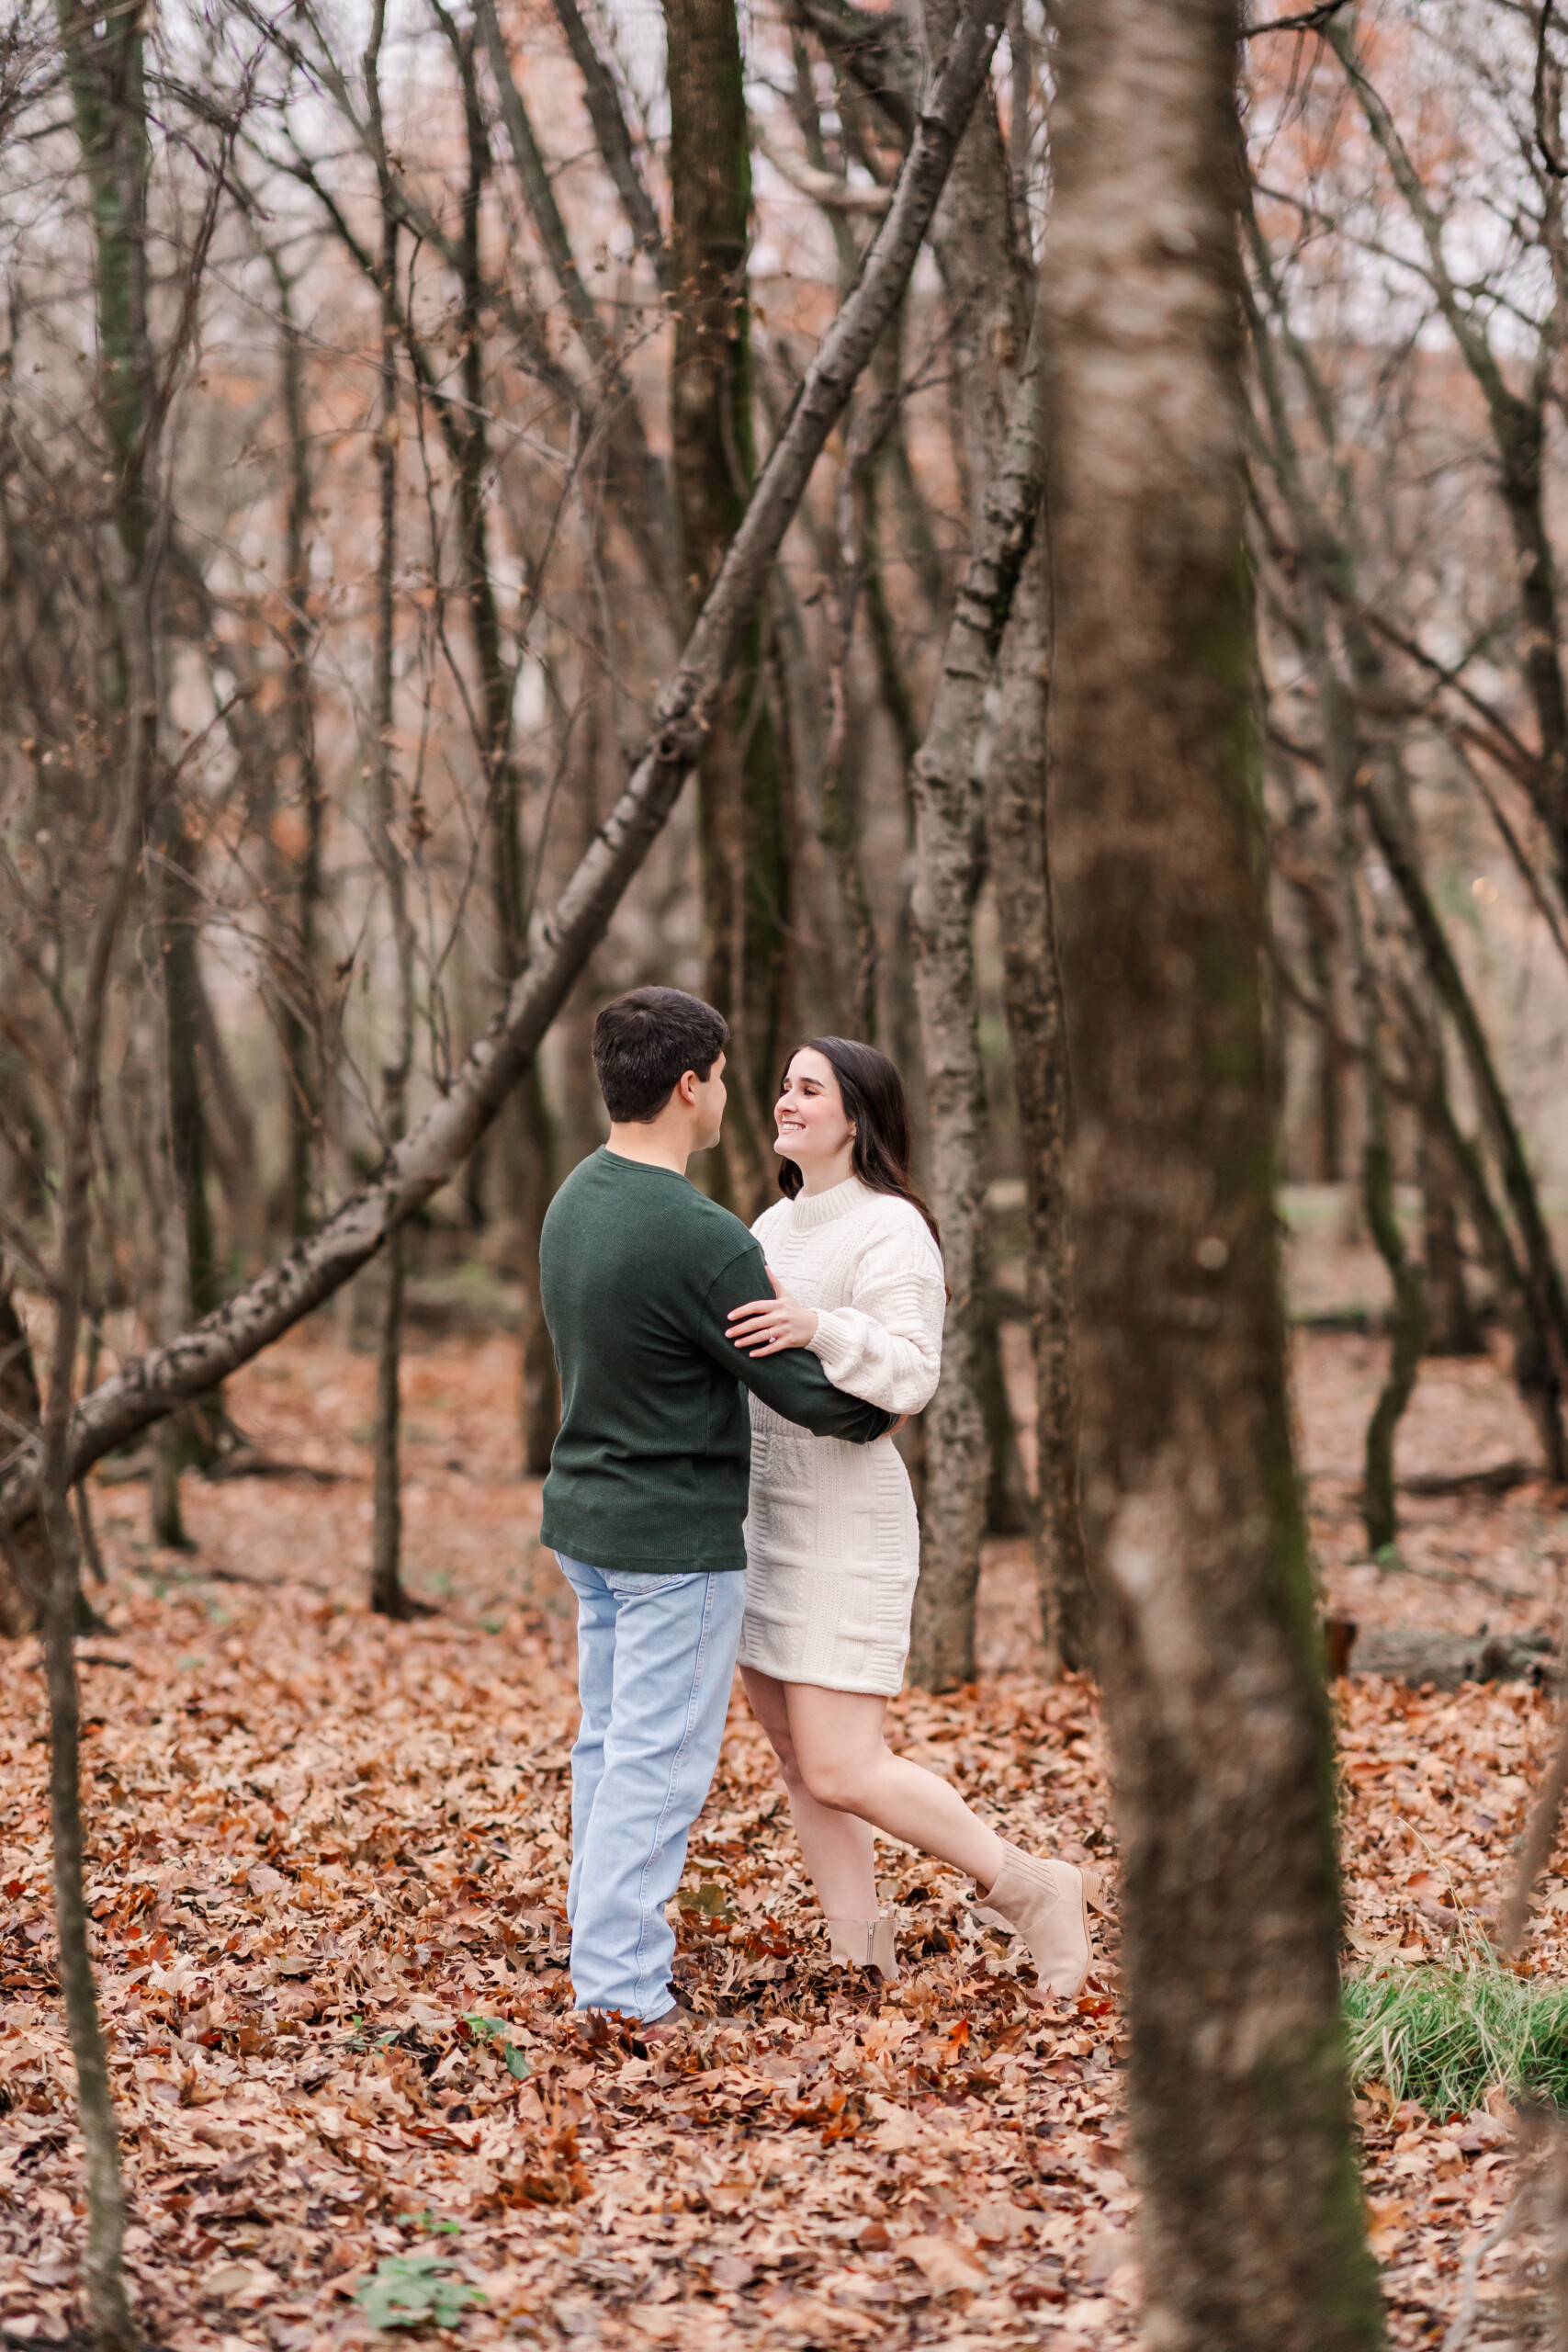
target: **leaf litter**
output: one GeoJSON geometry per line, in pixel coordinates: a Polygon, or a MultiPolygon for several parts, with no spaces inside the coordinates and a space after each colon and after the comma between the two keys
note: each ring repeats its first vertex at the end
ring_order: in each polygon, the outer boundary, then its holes
{"type": "MultiPolygon", "coordinates": [[[[1138,2306],[1112,1916],[1101,1921],[1102,1963],[1076,2005],[1041,2002],[1022,1948],[979,1921],[957,1875],[885,1841],[883,1894],[899,1909],[906,1981],[880,1991],[830,1973],[768,1748],[739,1700],[677,1905],[678,1982],[703,2018],[684,2044],[643,2059],[615,2032],[586,2047],[570,2019],[565,1971],[571,1641],[565,1589],[537,1542],[538,1487],[513,1475],[514,1358],[506,1340],[443,1340],[405,1364],[409,1585],[441,1612],[399,1626],[365,1613],[370,1364],[316,1331],[296,1334],[232,1384],[234,1410],[262,1446],[334,1477],[188,1484],[194,1559],[152,1547],[139,1488],[99,1490],[110,1629],[83,1646],[88,1895],[132,2211],[126,2262],[149,2338],[180,2352],[314,2352],[429,2323],[482,2343],[800,2346],[1134,2344],[1138,2306]]],[[[1461,1917],[1485,1917],[1552,1736],[1549,1700],[1525,1688],[1419,1694],[1361,1679],[1338,1686],[1350,1953],[1356,1966],[1441,1966],[1461,1917]]],[[[60,2343],[80,2321],[81,2165],[51,1926],[43,1690],[36,1643],[10,1645],[0,1703],[0,2327],[12,2342],[60,2343]]],[[[1089,1685],[1042,1681],[1025,1547],[997,1544],[987,1560],[978,1688],[898,1703],[896,1736],[1021,1842],[1113,1864],[1100,1730],[1089,1685]]],[[[1469,2116],[1430,2115],[1373,2081],[1357,2103],[1371,2218],[1399,2345],[1436,2342],[1458,2298],[1461,2263],[1506,2207],[1514,2120],[1500,2091],[1469,2116]]],[[[1539,1614],[1561,1570],[1562,1513],[1540,1486],[1485,1502],[1539,1614]]],[[[1559,1851],[1522,1966],[1550,1981],[1567,1973],[1568,1856],[1559,1851]]],[[[1314,1521],[1333,1600],[1342,1580],[1365,1614],[1364,1580],[1333,1491],[1314,1521]]],[[[1482,2263],[1483,2312],[1500,2265],[1535,2260],[1528,2246],[1482,2263]]]]}

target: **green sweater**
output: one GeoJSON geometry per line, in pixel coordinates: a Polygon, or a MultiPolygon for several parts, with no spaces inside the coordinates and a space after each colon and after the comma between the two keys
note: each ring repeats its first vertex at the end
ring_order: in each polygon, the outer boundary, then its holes
{"type": "Polygon", "coordinates": [[[541,1297],[560,1374],[562,1416],[545,1487],[541,1542],[557,1552],[600,1569],[655,1573],[744,1569],[751,1429],[742,1383],[782,1416],[824,1436],[868,1443],[894,1426],[894,1417],[832,1386],[815,1355],[800,1348],[756,1360],[734,1349],[725,1333],[733,1308],[771,1294],[761,1249],[742,1223],[675,1172],[631,1161],[601,1148],[578,1166],[552,1200],[540,1243],[541,1297]]]}

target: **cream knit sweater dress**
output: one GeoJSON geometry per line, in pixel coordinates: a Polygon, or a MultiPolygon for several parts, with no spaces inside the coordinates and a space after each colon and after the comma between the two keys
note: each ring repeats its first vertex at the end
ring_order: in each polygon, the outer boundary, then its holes
{"type": "MultiPolygon", "coordinates": [[[[777,1416],[753,1395],[746,1607],[739,1661],[785,1682],[893,1696],[901,1689],[919,1565],[919,1528],[908,1476],[889,1435],[867,1446],[818,1437],[777,1416]]],[[[904,1200],[874,1192],[853,1177],[824,1193],[778,1202],[752,1227],[784,1288],[819,1316],[812,1348],[836,1386],[894,1413],[918,1412],[932,1396],[939,1375],[945,1298],[941,1253],[919,1212],[904,1200]]]]}

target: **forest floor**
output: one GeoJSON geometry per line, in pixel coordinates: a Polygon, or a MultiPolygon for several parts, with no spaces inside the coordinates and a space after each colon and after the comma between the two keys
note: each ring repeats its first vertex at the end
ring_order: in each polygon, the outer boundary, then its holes
{"type": "MultiPolygon", "coordinates": [[[[1100,1967],[1076,2005],[1041,2005],[1009,1939],[976,1924],[955,1875],[886,1845],[886,1895],[902,1908],[908,1977],[880,1996],[829,1982],[771,1758],[739,1699],[681,1893],[681,1972],[695,2001],[725,2014],[655,2063],[576,2040],[563,1966],[572,1643],[565,1585],[536,1541],[539,1487],[515,1478],[515,1347],[504,1334],[441,1337],[409,1355],[405,1376],[409,1584],[436,1612],[399,1626],[366,1613],[372,1365],[318,1321],[231,1384],[237,1420],[294,1476],[186,1486],[193,1554],[149,1543],[145,1483],[94,1486],[109,1583],[96,1597],[106,1629],[82,1645],[91,1906],[134,2214],[127,2261],[150,2339],[188,2352],[316,2352],[370,2335],[377,2275],[433,2300],[444,2283],[461,2341],[626,2346],[1129,2346],[1139,2314],[1112,1915],[1100,1967]]],[[[1337,1686],[1352,1953],[1434,1963],[1506,1883],[1524,1806],[1552,1743],[1551,1700],[1524,1684],[1416,1692],[1372,1674],[1337,1686]]],[[[45,1700],[36,1644],[10,1645],[0,1680],[0,2329],[6,2344],[63,2342],[79,2317],[80,2157],[55,1973],[45,1814],[45,1700]]],[[[1385,1350],[1378,1339],[1314,1330],[1296,1342],[1303,1453],[1328,1600],[1360,1623],[1557,1631],[1568,1567],[1568,1498],[1539,1482],[1408,1498],[1399,1566],[1364,1563],[1353,1506],[1360,1436],[1385,1350]]],[[[897,1704],[895,1736],[1024,1843],[1114,1865],[1100,1729],[1089,1685],[1045,1686],[1025,1546],[995,1544],[986,1563],[979,1687],[897,1704]]],[[[1371,2219],[1397,2345],[1438,2345],[1461,2301],[1463,2263],[1504,2215],[1517,2167],[1515,2120],[1499,2097],[1468,2119],[1394,2110],[1374,2086],[1358,2104],[1371,2219]]],[[[1534,1453],[1499,1359],[1426,1364],[1399,1455],[1403,1473],[1473,1471],[1534,1453]]],[[[1540,2255],[1525,2231],[1481,2259],[1475,2345],[1533,2342],[1540,2255]]],[[[1556,1854],[1526,1965],[1568,1977],[1568,1848],[1556,1854]]]]}

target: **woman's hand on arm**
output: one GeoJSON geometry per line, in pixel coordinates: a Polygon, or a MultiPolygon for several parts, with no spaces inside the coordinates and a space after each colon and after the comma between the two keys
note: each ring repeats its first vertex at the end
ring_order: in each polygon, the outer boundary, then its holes
{"type": "Polygon", "coordinates": [[[774,1294],[772,1298],[746,1303],[730,1311],[725,1336],[737,1349],[751,1356],[772,1355],[785,1350],[808,1347],[816,1334],[818,1320],[817,1312],[803,1306],[784,1291],[770,1266],[766,1271],[774,1294]]]}

